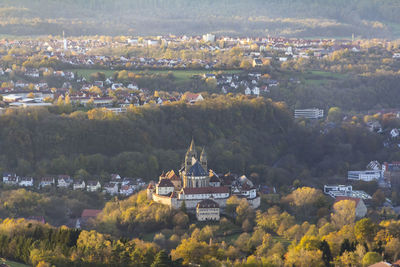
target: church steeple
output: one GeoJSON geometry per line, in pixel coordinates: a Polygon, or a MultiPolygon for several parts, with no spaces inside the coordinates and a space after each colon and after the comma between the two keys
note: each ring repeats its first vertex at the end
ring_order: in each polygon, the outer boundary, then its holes
{"type": "Polygon", "coordinates": [[[193,136],[191,142],[188,152],[191,151],[195,151],[195,146],[194,139],[193,136]]]}
{"type": "Polygon", "coordinates": [[[207,171],[207,155],[205,151],[205,150],[204,146],[200,155],[200,162],[204,169],[207,171]]]}
{"type": "Polygon", "coordinates": [[[196,159],[197,159],[197,154],[195,146],[194,140],[193,137],[189,148],[186,153],[185,160],[185,170],[188,171],[189,169],[193,164],[194,163],[193,158],[196,159]]]}

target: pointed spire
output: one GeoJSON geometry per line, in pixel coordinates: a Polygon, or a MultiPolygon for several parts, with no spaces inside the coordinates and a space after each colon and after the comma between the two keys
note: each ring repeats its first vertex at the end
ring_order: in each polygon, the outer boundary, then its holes
{"type": "Polygon", "coordinates": [[[208,158],[207,157],[207,155],[205,151],[205,147],[203,145],[202,151],[200,155],[200,160],[208,158]]]}
{"type": "Polygon", "coordinates": [[[189,151],[194,151],[195,149],[194,139],[192,136],[192,140],[190,146],[189,151]]]}

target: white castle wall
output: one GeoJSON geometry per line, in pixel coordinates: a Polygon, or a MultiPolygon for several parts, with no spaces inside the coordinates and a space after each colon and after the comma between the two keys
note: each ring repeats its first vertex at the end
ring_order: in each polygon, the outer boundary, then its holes
{"type": "MultiPolygon", "coordinates": [[[[195,209],[197,205],[197,203],[201,201],[203,199],[191,200],[180,200],[176,198],[171,198],[167,196],[163,196],[153,193],[152,196],[152,200],[158,203],[177,209],[181,207],[183,202],[185,202],[185,205],[187,209],[195,209]]],[[[260,205],[260,198],[259,196],[253,199],[247,199],[252,208],[257,209],[260,205]]],[[[226,202],[228,198],[223,198],[225,199],[213,199],[215,202],[219,204],[220,208],[225,208],[226,206],[226,202]]]]}

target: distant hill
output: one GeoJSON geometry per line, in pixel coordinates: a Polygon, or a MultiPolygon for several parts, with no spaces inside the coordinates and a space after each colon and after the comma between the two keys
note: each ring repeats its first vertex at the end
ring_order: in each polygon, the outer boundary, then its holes
{"type": "Polygon", "coordinates": [[[171,33],[176,34],[202,34],[208,32],[235,35],[278,35],[300,37],[343,37],[350,38],[353,33],[357,36],[395,38],[400,36],[400,2],[396,0],[200,0],[44,0],[1,0],[0,5],[0,34],[25,35],[60,34],[64,29],[68,35],[86,35],[101,34],[114,35],[127,34],[154,35],[171,33]]]}

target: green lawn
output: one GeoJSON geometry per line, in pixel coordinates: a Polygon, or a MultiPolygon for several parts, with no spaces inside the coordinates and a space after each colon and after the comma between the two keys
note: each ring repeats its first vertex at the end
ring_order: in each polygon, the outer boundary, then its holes
{"type": "Polygon", "coordinates": [[[348,76],[347,75],[339,73],[330,72],[322,71],[311,71],[310,73],[304,74],[303,78],[304,78],[306,84],[309,85],[322,85],[328,82],[338,80],[344,79],[348,76]]]}
{"type": "MultiPolygon", "coordinates": [[[[177,80],[177,82],[181,82],[189,80],[193,75],[202,75],[206,73],[214,73],[218,71],[193,70],[133,70],[129,72],[139,73],[160,74],[165,74],[171,72],[173,73],[177,80]]],[[[101,72],[105,73],[106,77],[108,77],[112,76],[115,71],[116,70],[89,69],[72,69],[74,70],[69,70],[75,72],[89,80],[91,74],[97,72],[101,72]]],[[[223,73],[224,73],[234,74],[242,72],[239,70],[224,70],[223,73]]]]}

